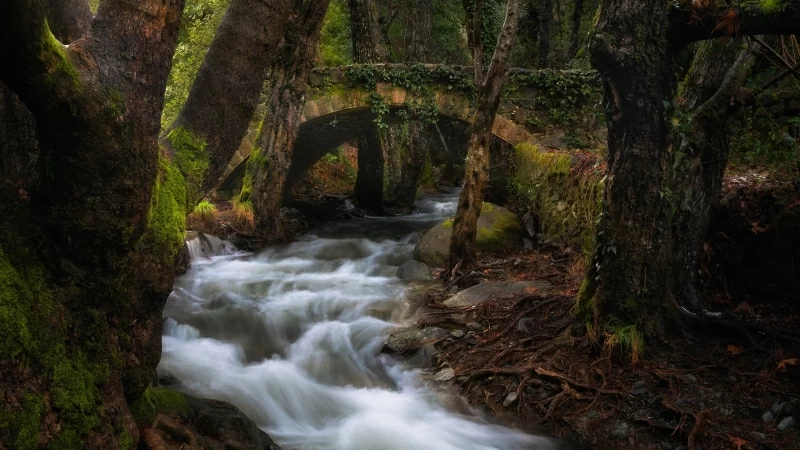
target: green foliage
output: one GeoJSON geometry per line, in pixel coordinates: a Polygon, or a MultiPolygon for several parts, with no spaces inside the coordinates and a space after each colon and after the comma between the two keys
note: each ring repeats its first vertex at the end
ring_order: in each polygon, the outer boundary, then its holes
{"type": "Polygon", "coordinates": [[[97,373],[91,369],[85,357],[81,353],[74,354],[68,359],[63,352],[63,348],[56,347],[51,357],[55,362],[53,367],[52,384],[52,406],[60,411],[62,417],[73,425],[75,431],[80,435],[84,435],[99,424],[99,419],[97,415],[99,408],[100,395],[96,385],[101,381],[96,378],[97,373]]]}
{"type": "Polygon", "coordinates": [[[160,170],[155,182],[148,217],[148,228],[143,239],[143,243],[161,251],[156,257],[160,261],[166,263],[172,262],[183,244],[185,234],[186,198],[186,183],[182,174],[177,167],[164,158],[160,158],[159,163],[160,170]]]}
{"type": "Polygon", "coordinates": [[[186,183],[186,202],[187,208],[191,208],[203,195],[202,185],[210,160],[205,148],[207,144],[204,140],[185,128],[175,128],[167,137],[175,154],[175,162],[177,167],[184,176],[186,183]]]}
{"type": "Polygon", "coordinates": [[[789,4],[789,0],[761,0],[761,8],[763,12],[770,14],[774,14],[779,13],[784,11],[789,4]]]}
{"type": "Polygon", "coordinates": [[[349,9],[345,0],[333,0],[330,3],[324,20],[319,42],[322,60],[322,64],[326,66],[340,66],[352,63],[352,47],[351,42],[349,9]]]}
{"type": "Polygon", "coordinates": [[[641,330],[635,325],[620,325],[617,320],[613,320],[606,326],[604,347],[607,352],[610,353],[618,349],[629,352],[632,363],[636,363],[645,348],[644,336],[641,330]]]}
{"type": "Polygon", "coordinates": [[[216,216],[216,212],[217,210],[215,205],[207,200],[204,200],[196,205],[192,213],[200,219],[206,221],[213,221],[216,216]]]}
{"type": "Polygon", "coordinates": [[[438,0],[433,2],[431,56],[430,62],[434,61],[445,64],[469,64],[471,60],[471,55],[464,30],[464,12],[462,0],[438,0]]]}
{"type": "Polygon", "coordinates": [[[189,406],[186,396],[178,392],[163,388],[148,387],[144,393],[131,407],[131,411],[137,423],[142,424],[150,424],[158,414],[172,415],[188,412],[189,406]]]}
{"type": "Polygon", "coordinates": [[[165,102],[161,121],[162,129],[166,129],[175,120],[187,98],[193,82],[222,19],[230,0],[187,0],[184,8],[181,31],[178,44],[173,58],[172,67],[165,94],[165,102]]]}

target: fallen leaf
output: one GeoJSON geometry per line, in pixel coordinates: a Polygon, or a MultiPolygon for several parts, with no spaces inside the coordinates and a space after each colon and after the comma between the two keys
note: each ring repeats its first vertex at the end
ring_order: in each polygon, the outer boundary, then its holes
{"type": "Polygon", "coordinates": [[[734,310],[734,312],[738,312],[750,315],[754,312],[751,306],[745,301],[742,301],[734,310]]]}
{"type": "Polygon", "coordinates": [[[786,370],[788,365],[796,366],[799,362],[800,364],[800,359],[796,358],[792,358],[790,359],[784,359],[779,362],[776,369],[778,371],[784,371],[786,370]]]}
{"type": "Polygon", "coordinates": [[[743,352],[744,348],[739,346],[731,345],[727,345],[727,350],[731,355],[735,356],[743,352]]]}
{"type": "Polygon", "coordinates": [[[751,230],[754,234],[758,234],[768,230],[769,228],[769,224],[765,227],[760,226],[759,222],[757,220],[756,222],[752,222],[752,226],[751,230]]]}
{"type": "Polygon", "coordinates": [[[742,450],[742,447],[748,444],[748,441],[745,440],[741,438],[734,436],[729,436],[730,444],[732,445],[732,449],[735,450],[742,450]]]}
{"type": "Polygon", "coordinates": [[[722,17],[716,26],[712,31],[715,32],[723,29],[727,37],[731,37],[739,33],[740,27],[740,21],[737,14],[733,9],[729,9],[727,13],[722,17]]]}

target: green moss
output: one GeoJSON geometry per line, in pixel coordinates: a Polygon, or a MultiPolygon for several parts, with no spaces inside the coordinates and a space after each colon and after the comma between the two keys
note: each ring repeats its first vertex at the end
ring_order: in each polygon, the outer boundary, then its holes
{"type": "Polygon", "coordinates": [[[42,398],[29,392],[23,396],[22,411],[12,411],[0,409],[0,428],[5,429],[15,430],[15,434],[10,438],[13,443],[13,448],[20,450],[33,450],[39,448],[38,444],[41,418],[45,410],[44,402],[42,398]]]}
{"type": "Polygon", "coordinates": [[[588,264],[594,250],[597,219],[601,211],[604,188],[600,166],[582,165],[573,170],[572,165],[572,155],[566,152],[556,153],[541,152],[536,146],[528,144],[520,144],[515,147],[516,153],[516,171],[511,187],[517,198],[517,202],[531,209],[539,219],[541,232],[549,238],[560,240],[581,249],[588,264]]]}
{"type": "Polygon", "coordinates": [[[27,283],[25,283],[15,268],[5,256],[2,247],[0,247],[0,336],[4,336],[0,342],[0,360],[13,360],[33,347],[30,326],[27,316],[29,307],[33,300],[33,295],[27,283]]]}
{"type": "Polygon", "coordinates": [[[185,413],[189,408],[188,400],[184,394],[164,388],[160,388],[148,387],[140,399],[139,399],[132,405],[131,410],[136,421],[140,424],[148,424],[152,422],[158,414],[164,414],[169,415],[185,413]]]}
{"type": "Polygon", "coordinates": [[[194,207],[193,214],[202,220],[210,221],[214,219],[216,215],[217,210],[215,205],[207,200],[203,200],[194,207]]]}
{"type": "Polygon", "coordinates": [[[477,230],[476,243],[477,250],[488,250],[507,247],[509,243],[509,237],[514,236],[518,238],[522,232],[521,225],[517,217],[513,213],[509,212],[496,211],[495,206],[488,203],[483,203],[481,213],[482,214],[494,213],[492,224],[490,228],[479,226],[477,230]]]}
{"type": "Polygon", "coordinates": [[[136,447],[136,443],[133,438],[133,437],[127,429],[123,429],[119,434],[119,445],[122,450],[131,450],[136,447]]]}
{"type": "Polygon", "coordinates": [[[65,80],[69,81],[69,87],[75,90],[81,90],[81,85],[78,71],[69,60],[65,46],[55,38],[50,29],[46,19],[42,30],[41,53],[40,57],[47,68],[47,73],[45,76],[45,82],[51,86],[57,86],[65,80]]]}
{"type": "Polygon", "coordinates": [[[452,219],[447,219],[442,222],[442,226],[446,229],[452,229],[454,222],[454,220],[452,219]]]}
{"type": "Polygon", "coordinates": [[[68,359],[61,349],[56,349],[53,359],[57,361],[53,366],[52,383],[52,405],[60,414],[80,435],[84,435],[99,424],[97,413],[99,409],[100,395],[96,385],[96,372],[91,369],[89,364],[83,355],[77,353],[68,359]]]}
{"type": "Polygon", "coordinates": [[[169,133],[167,137],[174,152],[174,162],[184,177],[186,184],[186,207],[191,208],[203,197],[203,191],[202,187],[205,175],[210,162],[209,156],[206,150],[207,142],[189,130],[181,127],[173,130],[169,133]]]}
{"type": "Polygon", "coordinates": [[[763,12],[770,14],[775,14],[783,12],[790,3],[786,0],[761,0],[760,6],[763,12]]]}
{"type": "Polygon", "coordinates": [[[181,172],[165,158],[160,158],[159,163],[160,170],[155,183],[148,218],[148,227],[142,242],[163,251],[156,257],[162,261],[172,261],[182,246],[185,234],[186,198],[186,183],[181,172]]]}

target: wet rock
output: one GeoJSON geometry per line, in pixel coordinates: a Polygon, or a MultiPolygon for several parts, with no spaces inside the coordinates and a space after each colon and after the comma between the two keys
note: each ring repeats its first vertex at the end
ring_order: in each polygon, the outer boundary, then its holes
{"type": "Polygon", "coordinates": [[[434,375],[434,380],[436,381],[443,382],[448,381],[454,378],[455,374],[454,369],[450,368],[446,368],[441,370],[434,375]]]}
{"type": "Polygon", "coordinates": [[[645,393],[649,390],[647,384],[647,382],[643,380],[637,380],[633,385],[631,389],[631,394],[634,395],[641,395],[645,393]]]}
{"type": "Polygon", "coordinates": [[[794,425],[795,421],[795,419],[791,416],[789,416],[785,418],[778,424],[777,429],[780,431],[784,431],[788,429],[794,425]]]}
{"type": "Polygon", "coordinates": [[[762,443],[764,443],[768,441],[768,437],[766,434],[758,432],[751,432],[750,434],[751,438],[757,442],[762,443]]]}
{"type": "Polygon", "coordinates": [[[405,280],[416,281],[432,280],[431,269],[425,264],[415,260],[409,260],[404,263],[397,269],[396,274],[397,278],[405,280]]]}
{"type": "Polygon", "coordinates": [[[464,337],[465,336],[465,332],[462,330],[457,330],[459,329],[455,330],[451,330],[450,334],[453,338],[460,339],[464,337]]]}
{"type": "Polygon", "coordinates": [[[773,411],[766,411],[762,416],[762,420],[766,423],[768,423],[774,421],[775,417],[775,415],[771,412],[773,411]]]}
{"type": "MultiPolygon", "coordinates": [[[[512,249],[518,247],[521,241],[523,231],[519,218],[512,212],[507,209],[488,203],[484,203],[478,221],[476,248],[478,252],[485,251],[498,251],[512,249]]],[[[447,264],[449,256],[449,246],[453,223],[453,219],[447,219],[426,232],[415,246],[414,253],[414,259],[435,267],[440,267],[447,264]]]]}
{"type": "Polygon", "coordinates": [[[517,325],[517,330],[523,332],[533,332],[535,327],[535,319],[526,317],[520,320],[517,325]]]}
{"type": "Polygon", "coordinates": [[[218,449],[253,450],[281,450],[267,434],[261,430],[237,408],[227,403],[214,400],[196,398],[171,390],[151,387],[145,394],[145,398],[134,404],[132,410],[138,422],[145,425],[139,449],[147,450],[218,449]]]}
{"type": "Polygon", "coordinates": [[[459,287],[455,285],[453,285],[448,288],[446,292],[452,294],[459,292],[459,287]]]}
{"type": "Polygon", "coordinates": [[[626,422],[620,421],[615,425],[614,429],[611,434],[614,439],[621,440],[626,440],[630,434],[632,430],[631,425],[626,422]]]}
{"type": "Polygon", "coordinates": [[[384,345],[384,350],[393,353],[400,354],[419,349],[437,339],[445,339],[449,334],[446,330],[436,327],[429,327],[422,329],[413,327],[398,329],[390,333],[387,338],[384,345]]]}
{"type": "Polygon", "coordinates": [[[480,324],[476,322],[471,322],[466,325],[466,326],[469,331],[478,332],[482,331],[484,327],[480,324]]]}
{"type": "Polygon", "coordinates": [[[461,291],[456,294],[452,297],[443,302],[446,306],[457,307],[474,306],[491,299],[509,298],[517,296],[526,292],[545,291],[550,288],[550,284],[546,282],[534,281],[502,281],[498,282],[486,282],[461,291]]]}
{"type": "Polygon", "coordinates": [[[772,412],[777,416],[778,416],[783,412],[786,407],[788,403],[788,402],[778,402],[774,403],[771,409],[772,412]]]}
{"type": "Polygon", "coordinates": [[[516,402],[518,396],[516,391],[513,391],[507,395],[503,402],[503,407],[507,407],[516,402]]]}

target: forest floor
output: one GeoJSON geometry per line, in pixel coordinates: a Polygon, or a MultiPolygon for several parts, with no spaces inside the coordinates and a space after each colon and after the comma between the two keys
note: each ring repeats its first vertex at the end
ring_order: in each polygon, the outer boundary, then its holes
{"type": "MultiPolygon", "coordinates": [[[[584,273],[584,257],[578,253],[555,245],[533,250],[481,255],[476,266],[457,281],[460,289],[483,282],[510,280],[548,281],[553,287],[540,292],[533,289],[512,297],[489,299],[477,306],[454,309],[440,303],[449,296],[446,289],[436,289],[423,295],[420,302],[430,313],[420,319],[421,326],[436,326],[451,330],[451,336],[434,344],[440,355],[436,371],[455,384],[470,403],[523,428],[546,433],[597,448],[676,449],[800,449],[800,344],[795,339],[752,331],[756,346],[744,334],[714,329],[684,331],[667,341],[650,344],[634,362],[630,353],[611,352],[586,337],[574,337],[571,310],[584,273]]],[[[745,324],[791,329],[797,334],[800,315],[786,313],[786,309],[760,304],[756,314],[735,301],[707,306],[725,317],[745,324]]]]}

